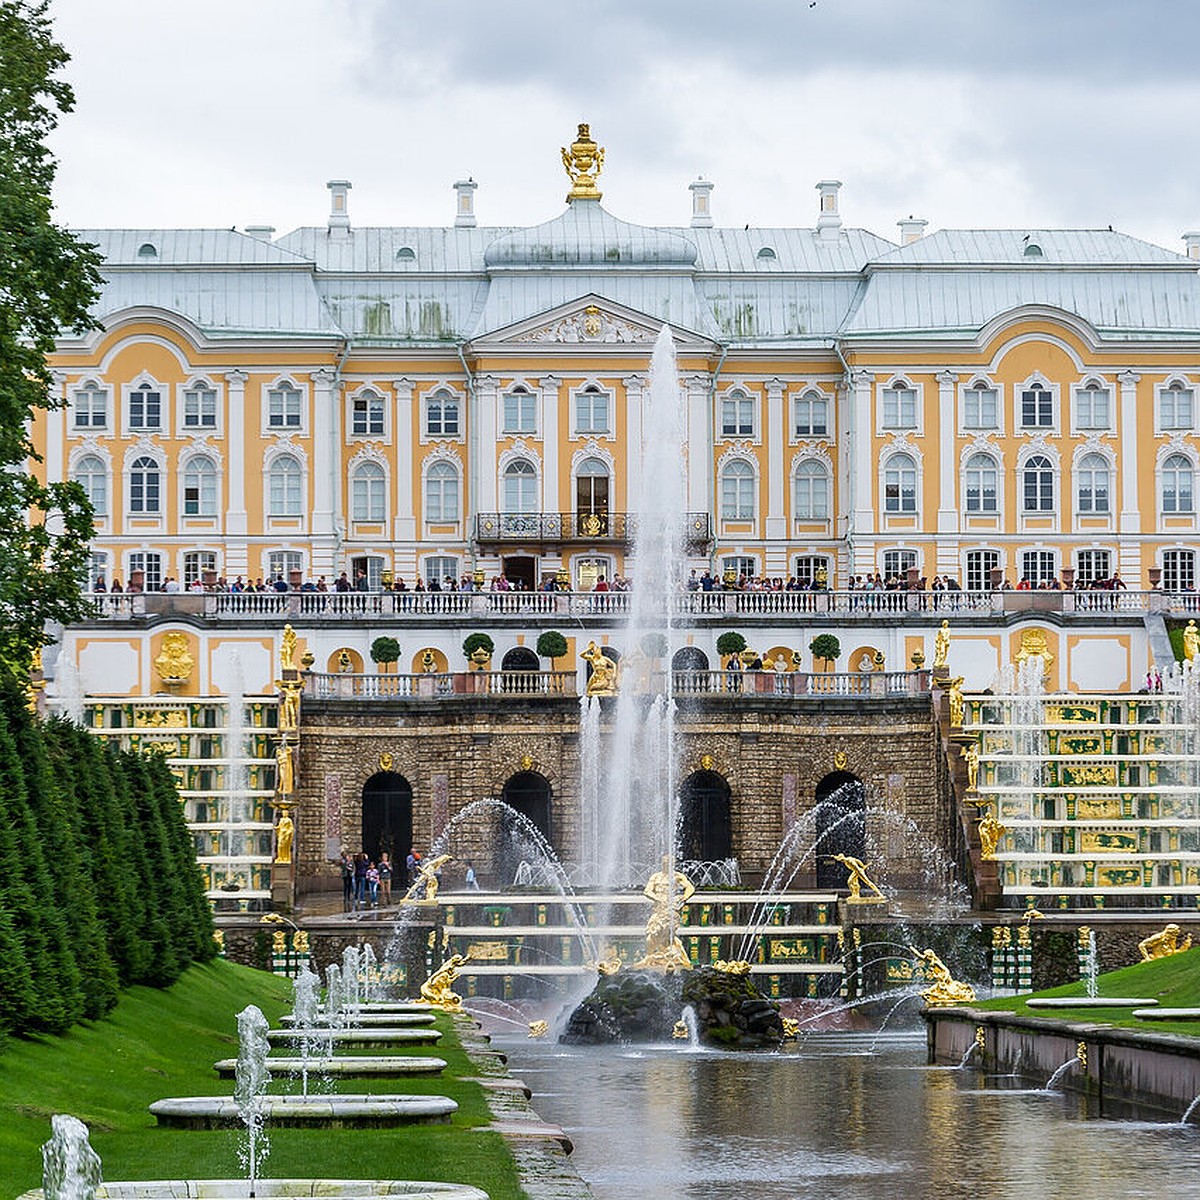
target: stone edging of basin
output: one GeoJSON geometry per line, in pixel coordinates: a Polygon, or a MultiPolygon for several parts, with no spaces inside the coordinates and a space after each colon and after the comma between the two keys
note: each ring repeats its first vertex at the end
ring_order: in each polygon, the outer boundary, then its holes
{"type": "Polygon", "coordinates": [[[1063,1076],[1062,1087],[1104,1099],[1121,1100],[1181,1116],[1200,1092],[1200,1038],[1168,1033],[962,1007],[950,1007],[924,1010],[929,1062],[957,1066],[977,1040],[977,1031],[983,1029],[982,1047],[972,1058],[974,1065],[1004,1073],[1013,1073],[1044,1082],[1083,1047],[1087,1063],[1063,1076]]]}
{"type": "Polygon", "coordinates": [[[1076,997],[1034,998],[1026,1001],[1026,1007],[1033,1009],[1083,1009],[1152,1007],[1158,1005],[1158,1000],[1146,998],[1109,997],[1076,997]]]}

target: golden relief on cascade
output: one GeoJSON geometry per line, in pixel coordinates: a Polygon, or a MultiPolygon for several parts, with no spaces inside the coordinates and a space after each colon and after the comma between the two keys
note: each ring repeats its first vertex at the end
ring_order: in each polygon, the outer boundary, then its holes
{"type": "Polygon", "coordinates": [[[189,652],[188,636],[179,632],[166,633],[163,639],[160,653],[155,660],[154,665],[161,680],[165,683],[182,683],[189,679],[196,663],[189,652]]]}
{"type": "Polygon", "coordinates": [[[589,124],[580,122],[577,131],[577,137],[570,147],[561,148],[562,162],[573,185],[565,198],[569,202],[579,199],[600,200],[602,195],[596,185],[596,179],[603,167],[605,151],[591,138],[589,124]]]}

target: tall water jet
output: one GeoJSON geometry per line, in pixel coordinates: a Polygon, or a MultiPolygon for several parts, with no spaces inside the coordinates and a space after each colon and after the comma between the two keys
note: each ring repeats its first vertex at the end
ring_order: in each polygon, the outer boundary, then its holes
{"type": "Polygon", "coordinates": [[[260,1158],[264,1158],[263,1132],[267,1111],[264,1099],[271,1077],[266,1065],[270,1046],[267,1036],[269,1025],[261,1011],[251,1004],[238,1015],[239,1047],[234,1097],[239,1116],[247,1131],[246,1163],[249,1185],[249,1197],[254,1196],[260,1158]]]}
{"type": "Polygon", "coordinates": [[[87,1125],[73,1116],[56,1114],[51,1118],[52,1136],[42,1147],[43,1165],[43,1191],[45,1200],[93,1200],[96,1188],[102,1183],[101,1160],[89,1143],[87,1125]]]}
{"type": "Polygon", "coordinates": [[[302,1095],[308,1096],[308,1064],[311,1047],[311,1032],[317,1023],[319,1008],[319,996],[320,980],[306,962],[294,981],[294,994],[293,1011],[297,1028],[306,1031],[301,1039],[302,1087],[302,1095]]]}

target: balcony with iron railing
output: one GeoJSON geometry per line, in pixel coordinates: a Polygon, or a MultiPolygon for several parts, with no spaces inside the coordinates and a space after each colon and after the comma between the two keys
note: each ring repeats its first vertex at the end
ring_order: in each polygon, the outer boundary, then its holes
{"type": "MultiPolygon", "coordinates": [[[[538,512],[534,513],[478,513],[475,518],[475,539],[479,545],[586,543],[591,544],[630,544],[636,537],[637,514],[618,512],[538,512]]],[[[683,532],[689,546],[705,546],[712,541],[711,519],[708,513],[684,513],[683,532]]]]}

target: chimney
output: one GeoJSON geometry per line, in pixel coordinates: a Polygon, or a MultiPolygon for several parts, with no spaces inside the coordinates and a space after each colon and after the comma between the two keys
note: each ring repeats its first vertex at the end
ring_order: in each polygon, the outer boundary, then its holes
{"type": "Polygon", "coordinates": [[[454,183],[453,187],[456,193],[456,206],[455,227],[475,227],[477,223],[474,211],[474,193],[478,186],[470,177],[468,180],[460,180],[454,183]]]}
{"type": "Polygon", "coordinates": [[[343,236],[349,233],[350,227],[350,221],[348,213],[348,192],[353,185],[347,180],[333,180],[326,183],[330,193],[330,212],[328,220],[328,229],[330,234],[343,236]]]}
{"type": "Polygon", "coordinates": [[[264,225],[253,225],[245,227],[244,232],[247,236],[263,242],[270,243],[272,240],[272,236],[275,231],[275,227],[264,225]]]}
{"type": "Polygon", "coordinates": [[[690,223],[692,227],[711,227],[713,223],[711,213],[711,194],[715,185],[699,176],[696,181],[689,185],[689,189],[692,193],[692,215],[690,223]]]}
{"type": "Polygon", "coordinates": [[[916,218],[911,215],[897,222],[901,234],[900,245],[907,246],[918,240],[923,236],[923,232],[928,223],[925,219],[916,218]]]}
{"type": "Polygon", "coordinates": [[[1200,232],[1186,232],[1182,236],[1185,246],[1185,252],[1190,259],[1196,260],[1200,260],[1200,232]]]}
{"type": "Polygon", "coordinates": [[[840,181],[822,180],[816,185],[819,195],[819,216],[816,227],[819,239],[827,241],[835,241],[839,239],[842,223],[838,209],[838,194],[842,185],[840,181]]]}

